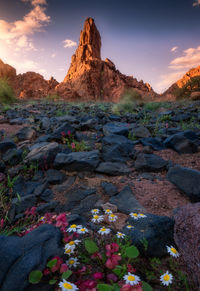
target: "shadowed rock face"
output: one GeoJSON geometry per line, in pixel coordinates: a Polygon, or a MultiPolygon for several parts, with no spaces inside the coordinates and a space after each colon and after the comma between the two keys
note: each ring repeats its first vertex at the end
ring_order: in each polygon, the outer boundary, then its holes
{"type": "Polygon", "coordinates": [[[155,95],[149,84],[144,84],[143,81],[138,82],[135,78],[121,74],[115,67],[112,61],[108,59],[104,61],[101,60],[101,37],[92,18],[87,18],[85,22],[84,27],[80,34],[80,38],[79,45],[75,53],[72,57],[71,64],[67,74],[63,82],[56,87],[57,94],[64,98],[89,101],[87,100],[118,101],[125,89],[135,89],[139,91],[142,96],[151,96],[155,95]],[[72,91],[74,96],[70,95],[72,91]]]}

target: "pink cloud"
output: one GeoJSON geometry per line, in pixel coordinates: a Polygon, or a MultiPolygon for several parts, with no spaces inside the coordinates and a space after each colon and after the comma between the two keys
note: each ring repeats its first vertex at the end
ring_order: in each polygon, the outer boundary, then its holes
{"type": "Polygon", "coordinates": [[[179,57],[172,60],[170,64],[169,68],[174,69],[186,69],[198,66],[200,63],[200,46],[196,47],[198,48],[189,48],[183,52],[183,55],[179,57]]]}

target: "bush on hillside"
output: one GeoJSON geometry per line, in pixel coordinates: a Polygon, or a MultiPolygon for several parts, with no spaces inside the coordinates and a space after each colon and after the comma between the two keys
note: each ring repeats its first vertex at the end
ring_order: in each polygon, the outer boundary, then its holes
{"type": "Polygon", "coordinates": [[[13,90],[9,84],[7,79],[2,78],[1,80],[0,78],[0,103],[3,104],[8,104],[12,103],[16,101],[15,95],[13,90]]]}
{"type": "Polygon", "coordinates": [[[114,105],[112,109],[112,111],[116,114],[120,113],[121,112],[126,112],[133,113],[137,104],[137,102],[141,101],[142,97],[140,93],[137,90],[133,89],[126,89],[122,95],[121,96],[119,103],[114,105]]]}
{"type": "Polygon", "coordinates": [[[186,99],[190,97],[191,93],[196,91],[200,91],[200,76],[196,76],[192,78],[181,88],[177,88],[174,92],[174,96],[175,94],[176,99],[186,99]]]}

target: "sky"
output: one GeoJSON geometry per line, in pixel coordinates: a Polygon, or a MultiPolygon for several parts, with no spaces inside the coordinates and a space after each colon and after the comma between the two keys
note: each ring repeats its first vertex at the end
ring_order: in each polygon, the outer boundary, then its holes
{"type": "Polygon", "coordinates": [[[101,35],[102,45],[101,55],[103,59],[107,58],[111,59],[122,73],[133,76],[139,80],[150,83],[154,90],[159,93],[163,92],[174,82],[181,78],[189,69],[200,65],[200,0],[92,0],[0,0],[0,59],[16,68],[18,73],[33,71],[40,73],[47,79],[52,76],[61,82],[64,78],[69,68],[72,56],[78,45],[80,32],[87,17],[93,17],[101,35]]]}

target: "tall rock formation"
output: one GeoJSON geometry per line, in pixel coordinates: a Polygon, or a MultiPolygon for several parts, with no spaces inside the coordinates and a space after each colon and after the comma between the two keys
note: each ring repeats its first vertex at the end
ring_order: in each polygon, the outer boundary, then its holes
{"type": "Polygon", "coordinates": [[[143,81],[138,82],[137,79],[122,74],[118,71],[113,63],[108,58],[104,61],[101,60],[101,37],[92,18],[87,18],[85,21],[84,27],[80,34],[80,38],[79,45],[75,53],[72,57],[70,67],[64,81],[57,86],[56,89],[57,94],[64,98],[82,100],[86,101],[90,100],[113,101],[118,101],[123,93],[127,89],[136,89],[145,97],[154,96],[155,94],[149,84],[144,84],[143,81]],[[73,91],[73,97],[71,95],[73,91]]]}

